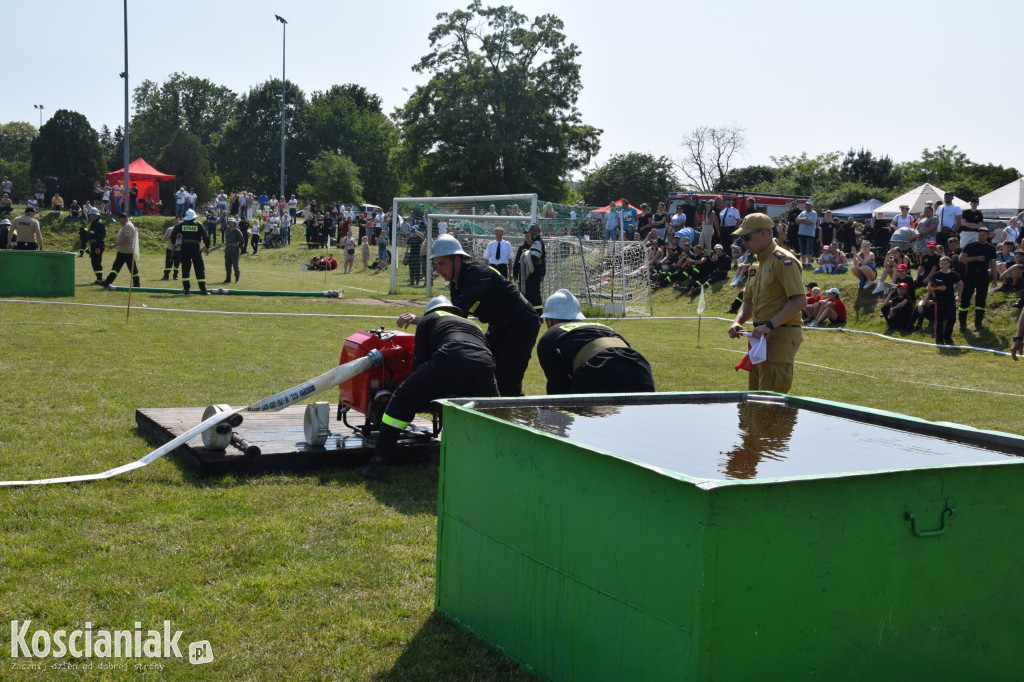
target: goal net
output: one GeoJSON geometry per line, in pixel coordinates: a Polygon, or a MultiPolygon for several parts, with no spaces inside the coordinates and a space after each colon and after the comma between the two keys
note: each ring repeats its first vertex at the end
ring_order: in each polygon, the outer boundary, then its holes
{"type": "Polygon", "coordinates": [[[501,228],[516,254],[524,241],[523,232],[535,221],[540,226],[546,252],[546,274],[541,286],[542,299],[563,288],[576,295],[588,317],[609,315],[635,317],[651,314],[650,287],[647,247],[643,242],[605,241],[603,216],[592,213],[595,207],[546,203],[540,205],[539,216],[536,195],[511,195],[503,197],[454,197],[398,198],[394,203],[398,247],[393,250],[391,291],[428,297],[446,292],[447,286],[433,271],[429,258],[433,241],[443,232],[453,235],[475,260],[483,260],[487,245],[494,240],[495,229],[501,228]]]}

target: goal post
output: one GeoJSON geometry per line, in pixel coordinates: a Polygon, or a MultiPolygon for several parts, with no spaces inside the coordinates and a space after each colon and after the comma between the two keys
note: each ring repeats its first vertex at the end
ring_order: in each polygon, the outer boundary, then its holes
{"type": "Polygon", "coordinates": [[[536,194],[483,196],[396,198],[393,205],[391,232],[392,255],[390,292],[431,297],[443,282],[437,282],[430,261],[434,241],[442,229],[456,238],[473,260],[482,261],[487,246],[494,238],[495,228],[502,227],[514,253],[523,242],[523,231],[531,223],[538,222],[546,250],[546,273],[540,287],[543,300],[559,289],[568,289],[579,299],[588,317],[616,316],[639,317],[652,314],[648,249],[645,242],[606,239],[603,214],[592,207],[545,203],[539,215],[536,194]],[[399,266],[409,266],[410,280],[422,280],[415,286],[398,282],[399,266]],[[410,251],[406,241],[414,224],[422,239],[418,247],[410,251]]]}
{"type": "MultiPolygon", "coordinates": [[[[535,193],[523,194],[483,195],[436,197],[397,197],[393,200],[390,242],[393,254],[390,272],[389,294],[397,293],[397,275],[399,262],[398,247],[408,235],[408,230],[431,214],[446,215],[463,215],[482,217],[490,214],[511,217],[525,217],[534,222],[538,216],[538,199],[535,193]]],[[[429,226],[430,236],[433,238],[436,224],[429,226]]],[[[429,274],[429,268],[423,271],[429,274]]],[[[429,280],[429,275],[423,279],[429,280]]]]}

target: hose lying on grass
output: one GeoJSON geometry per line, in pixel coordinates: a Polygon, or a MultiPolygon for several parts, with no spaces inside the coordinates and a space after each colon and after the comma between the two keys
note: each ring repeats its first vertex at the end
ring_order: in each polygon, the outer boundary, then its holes
{"type": "Polygon", "coordinates": [[[97,474],[78,475],[25,481],[0,481],[0,487],[7,487],[61,483],[85,482],[110,478],[142,467],[162,457],[194,437],[241,412],[257,412],[278,411],[318,393],[338,385],[364,372],[379,363],[382,357],[379,351],[375,351],[368,355],[338,366],[306,382],[259,401],[247,407],[239,407],[226,412],[218,412],[196,426],[138,460],[97,474]]]}

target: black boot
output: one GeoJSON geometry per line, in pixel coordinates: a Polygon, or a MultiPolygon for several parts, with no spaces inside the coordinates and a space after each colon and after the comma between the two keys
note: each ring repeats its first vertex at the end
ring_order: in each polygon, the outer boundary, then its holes
{"type": "Polygon", "coordinates": [[[133,278],[132,285],[135,288],[140,288],[141,286],[140,280],[137,276],[136,278],[133,278]]]}
{"type": "Polygon", "coordinates": [[[368,464],[361,472],[362,476],[367,479],[380,481],[385,480],[387,464],[393,450],[402,431],[390,425],[382,425],[379,434],[373,455],[368,464]]]}
{"type": "Polygon", "coordinates": [[[959,328],[960,332],[967,332],[967,326],[966,322],[967,316],[967,311],[962,310],[958,312],[959,328]]]}
{"type": "Polygon", "coordinates": [[[176,271],[174,271],[173,276],[173,280],[178,280],[178,272],[176,271]]]}
{"type": "Polygon", "coordinates": [[[982,325],[985,312],[984,310],[976,310],[975,313],[974,326],[976,331],[980,332],[984,330],[982,325]]]}
{"type": "Polygon", "coordinates": [[[160,279],[163,281],[167,281],[171,278],[170,277],[168,273],[164,273],[166,274],[160,279]]]}

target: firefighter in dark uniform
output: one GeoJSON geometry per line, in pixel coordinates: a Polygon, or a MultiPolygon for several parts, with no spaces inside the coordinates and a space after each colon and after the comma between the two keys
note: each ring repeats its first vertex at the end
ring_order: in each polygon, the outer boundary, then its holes
{"type": "Polygon", "coordinates": [[[224,253],[226,273],[226,278],[223,283],[231,283],[231,278],[232,270],[234,271],[235,281],[237,283],[240,275],[239,262],[240,249],[245,243],[245,237],[242,231],[238,228],[236,218],[232,216],[228,218],[228,226],[224,238],[224,253]]]}
{"type": "Polygon", "coordinates": [[[772,236],[772,219],[762,213],[749,213],[743,220],[740,228],[732,234],[741,238],[748,250],[757,257],[750,267],[740,309],[728,332],[733,339],[742,335],[744,322],[752,317],[754,321],[753,338],[767,337],[767,354],[766,361],[753,365],[748,382],[749,389],[788,393],[792,386],[794,359],[803,339],[800,312],[806,305],[806,294],[802,279],[802,270],[799,260],[790,252],[780,247],[772,236]]]}
{"type": "Polygon", "coordinates": [[[588,322],[581,312],[579,302],[571,292],[562,288],[550,296],[545,303],[541,317],[546,321],[547,329],[537,345],[538,359],[547,379],[547,394],[655,392],[655,387],[650,365],[640,353],[632,349],[625,340],[608,326],[594,322],[588,322]]]}
{"type": "Polygon", "coordinates": [[[998,282],[998,273],[996,267],[996,249],[988,240],[990,233],[988,226],[982,225],[976,230],[977,239],[963,246],[958,262],[966,268],[961,285],[958,313],[960,332],[967,332],[967,316],[971,309],[970,303],[973,296],[975,300],[974,311],[974,326],[976,331],[982,331],[982,324],[985,314],[989,284],[998,282]]]}
{"type": "Polygon", "coordinates": [[[383,480],[386,467],[402,430],[411,422],[417,412],[428,411],[431,401],[451,397],[493,397],[499,395],[494,372],[495,362],[483,333],[476,324],[462,317],[462,312],[442,295],[428,302],[421,317],[411,313],[403,314],[396,323],[401,328],[416,324],[412,373],[395,391],[385,410],[373,457],[362,473],[365,478],[383,480]]]}
{"type": "Polygon", "coordinates": [[[171,235],[171,243],[177,243],[177,237],[181,236],[181,248],[180,255],[183,291],[187,296],[190,291],[190,276],[193,265],[195,266],[196,281],[199,286],[201,295],[210,295],[206,288],[205,269],[203,254],[209,255],[210,243],[210,238],[203,225],[196,221],[196,214],[194,210],[188,209],[185,214],[185,220],[174,228],[171,235]]]}
{"type": "Polygon", "coordinates": [[[524,297],[539,311],[542,307],[542,300],[540,287],[546,273],[546,252],[544,243],[540,235],[540,227],[534,222],[528,230],[530,235],[531,241],[529,248],[521,258],[520,263],[522,270],[520,278],[524,297]]]}
{"type": "Polygon", "coordinates": [[[451,301],[465,316],[473,315],[487,325],[486,340],[496,362],[495,374],[501,396],[522,396],[522,383],[540,327],[540,319],[537,312],[515,286],[498,272],[485,264],[472,261],[454,236],[444,233],[433,242],[431,258],[438,273],[449,284],[451,301]]]}
{"type": "Polygon", "coordinates": [[[77,255],[81,258],[89,251],[88,247],[90,239],[90,230],[89,223],[83,222],[79,228],[79,233],[80,247],[77,255]]]}
{"type": "Polygon", "coordinates": [[[99,211],[96,207],[91,207],[88,214],[90,221],[87,229],[89,230],[88,244],[91,263],[95,277],[94,285],[104,285],[104,270],[102,264],[102,256],[105,248],[106,228],[99,211]]]}

